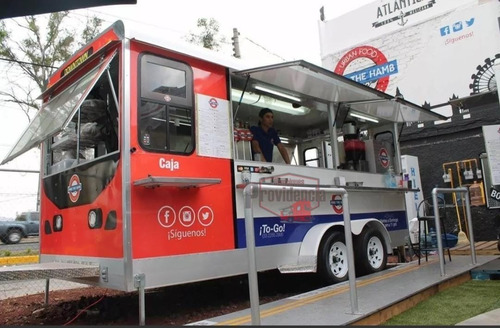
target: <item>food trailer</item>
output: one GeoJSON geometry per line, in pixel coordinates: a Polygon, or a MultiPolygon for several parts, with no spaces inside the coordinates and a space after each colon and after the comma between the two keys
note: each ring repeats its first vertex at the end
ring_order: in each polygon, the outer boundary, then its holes
{"type": "Polygon", "coordinates": [[[391,96],[302,60],[254,68],[235,58],[226,58],[204,49],[171,43],[159,33],[130,31],[118,21],[73,55],[51,78],[41,97],[43,106],[2,164],[41,144],[42,152],[40,176],[40,263],[70,263],[99,268],[97,276],[72,278],[78,282],[126,291],[186,283],[241,274],[248,272],[243,189],[248,183],[280,186],[273,190],[256,190],[253,211],[257,266],[258,271],[277,269],[283,272],[316,272],[331,283],[347,279],[347,251],[345,243],[342,196],[324,191],[329,187],[344,187],[348,194],[357,271],[368,273],[383,270],[393,249],[404,245],[408,232],[404,193],[413,192],[400,178],[401,168],[398,134],[404,124],[444,118],[402,98],[391,96]],[[275,127],[292,160],[290,166],[278,160],[271,163],[252,160],[249,126],[257,123],[259,109],[269,107],[274,113],[275,127]],[[386,183],[391,167],[396,185],[386,183]],[[314,190],[305,192],[295,190],[296,186],[309,186],[314,190]]]}

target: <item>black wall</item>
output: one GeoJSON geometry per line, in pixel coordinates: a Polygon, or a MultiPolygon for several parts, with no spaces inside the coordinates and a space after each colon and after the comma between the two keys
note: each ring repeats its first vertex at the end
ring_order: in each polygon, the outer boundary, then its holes
{"type": "MultiPolygon", "coordinates": [[[[426,122],[424,126],[419,128],[417,124],[403,127],[400,138],[401,154],[418,156],[423,195],[425,197],[432,197],[431,192],[434,187],[451,188],[450,183],[443,182],[443,163],[461,161],[475,158],[480,168],[481,163],[479,157],[481,153],[486,152],[482,130],[483,125],[500,124],[500,109],[497,102],[475,107],[464,113],[455,108],[450,122],[439,124],[432,122],[426,122]],[[468,113],[471,118],[463,119],[468,113]]],[[[472,206],[471,210],[475,241],[485,241],[498,239],[500,232],[500,209],[488,209],[484,206],[472,206]]],[[[453,204],[452,194],[446,194],[445,197],[448,207],[446,212],[447,216],[446,225],[447,232],[458,231],[457,208],[453,204]]],[[[465,221],[464,207],[458,206],[463,231],[467,232],[465,221]]],[[[458,185],[458,178],[455,174],[454,183],[456,188],[458,185]]],[[[472,180],[464,180],[462,175],[462,183],[472,183],[472,180]]],[[[474,180],[481,180],[474,175],[474,180]]]]}

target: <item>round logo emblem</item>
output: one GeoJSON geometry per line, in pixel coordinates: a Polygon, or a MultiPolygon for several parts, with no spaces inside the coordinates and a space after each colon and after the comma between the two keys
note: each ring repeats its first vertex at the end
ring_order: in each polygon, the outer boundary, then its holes
{"type": "Polygon", "coordinates": [[[339,195],[332,195],[331,201],[330,203],[335,213],[340,214],[344,213],[343,212],[343,210],[342,197],[339,195]]]}
{"type": "Polygon", "coordinates": [[[211,98],[209,101],[209,103],[210,107],[214,109],[217,108],[218,104],[217,100],[215,98],[211,98]]]}
{"type": "Polygon", "coordinates": [[[78,176],[78,175],[75,174],[71,176],[71,177],[68,184],[68,195],[70,200],[74,203],[78,201],[82,187],[82,185],[78,176]]]}
{"type": "Polygon", "coordinates": [[[389,165],[389,158],[387,150],[385,148],[381,148],[379,152],[379,159],[381,164],[383,168],[387,168],[389,165]]]}
{"type": "MultiPolygon", "coordinates": [[[[349,65],[355,62],[355,66],[365,67],[374,65],[377,66],[383,65],[388,63],[388,61],[384,54],[381,51],[374,47],[368,46],[361,46],[353,49],[346,53],[339,61],[337,65],[334,70],[334,72],[340,75],[345,75],[346,70],[349,65]]],[[[383,92],[387,89],[389,81],[389,76],[382,76],[376,80],[376,84],[375,89],[383,92]]]]}

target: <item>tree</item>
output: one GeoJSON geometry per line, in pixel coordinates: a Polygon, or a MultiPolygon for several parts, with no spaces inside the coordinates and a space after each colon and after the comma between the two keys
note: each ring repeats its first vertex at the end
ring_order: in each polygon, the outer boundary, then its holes
{"type": "Polygon", "coordinates": [[[199,30],[199,34],[191,33],[186,37],[187,41],[194,44],[200,45],[206,48],[217,51],[221,48],[221,44],[225,42],[225,37],[218,37],[219,29],[219,24],[216,19],[210,18],[211,19],[203,18],[199,18],[197,21],[197,26],[199,30]]]}
{"type": "Polygon", "coordinates": [[[30,120],[30,110],[39,110],[39,105],[35,98],[46,89],[48,79],[60,65],[66,61],[71,55],[76,50],[99,33],[102,20],[96,17],[87,17],[86,25],[78,32],[79,28],[71,27],[69,11],[50,13],[49,15],[27,16],[17,19],[7,20],[9,24],[4,20],[0,21],[0,59],[8,63],[10,72],[14,73],[14,68],[20,69],[22,79],[13,79],[9,73],[6,77],[8,84],[8,90],[0,90],[0,94],[5,102],[17,104],[30,120]],[[46,21],[46,26],[42,28],[39,20],[46,21]],[[81,35],[76,41],[76,35],[81,35]]]}

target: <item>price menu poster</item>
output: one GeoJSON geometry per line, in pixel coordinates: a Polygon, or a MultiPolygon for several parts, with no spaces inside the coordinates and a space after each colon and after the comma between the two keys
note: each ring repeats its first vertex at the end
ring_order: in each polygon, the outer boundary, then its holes
{"type": "Polygon", "coordinates": [[[231,158],[231,139],[233,135],[230,131],[230,126],[229,103],[227,100],[201,94],[197,94],[196,98],[197,114],[197,147],[198,155],[203,156],[221,158],[231,158]]]}
{"type": "Polygon", "coordinates": [[[485,176],[485,182],[490,182],[485,185],[486,189],[485,192],[489,202],[488,201],[489,208],[497,208],[500,203],[500,125],[488,125],[482,127],[487,155],[487,160],[489,171],[483,173],[490,176],[485,176]],[[490,184],[490,186],[486,185],[490,184]]]}

